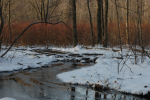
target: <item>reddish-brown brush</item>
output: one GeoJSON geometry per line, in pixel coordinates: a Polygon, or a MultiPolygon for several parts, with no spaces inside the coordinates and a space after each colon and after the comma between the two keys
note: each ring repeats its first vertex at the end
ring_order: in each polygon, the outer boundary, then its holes
{"type": "MultiPolygon", "coordinates": [[[[63,24],[52,25],[48,24],[36,24],[31,27],[18,39],[16,44],[25,46],[28,45],[46,45],[65,46],[72,45],[72,31],[63,24]]],[[[7,45],[10,45],[13,41],[27,26],[31,24],[30,22],[27,22],[23,23],[14,23],[10,25],[11,27],[11,31],[10,29],[9,31],[9,25],[7,24],[4,25],[3,34],[3,43],[7,45]]],[[[77,29],[78,43],[82,45],[92,45],[91,32],[90,24],[86,22],[82,22],[77,24],[77,29]]],[[[108,23],[108,44],[111,45],[119,45],[120,43],[118,31],[118,27],[117,23],[108,23]]],[[[131,22],[129,27],[130,41],[131,44],[134,44],[138,37],[138,34],[137,29],[135,23],[131,22]]],[[[149,41],[150,37],[149,33],[150,31],[150,25],[147,23],[143,24],[142,25],[143,41],[144,45],[149,45],[149,41]]],[[[120,23],[119,28],[120,26],[121,43],[126,45],[127,41],[126,27],[125,23],[120,23]]],[[[94,34],[94,44],[96,40],[96,31],[97,29],[96,24],[93,24],[94,34]]],[[[71,25],[68,26],[71,27],[71,25]]]]}

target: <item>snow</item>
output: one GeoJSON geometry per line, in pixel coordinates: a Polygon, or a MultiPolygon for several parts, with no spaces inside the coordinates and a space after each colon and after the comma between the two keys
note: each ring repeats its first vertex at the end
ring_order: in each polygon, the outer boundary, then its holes
{"type": "Polygon", "coordinates": [[[43,55],[37,53],[32,51],[29,51],[28,49],[24,51],[19,50],[15,51],[12,51],[14,50],[8,52],[6,56],[4,58],[0,58],[0,72],[5,71],[23,70],[25,69],[32,68],[37,68],[48,64],[51,63],[51,62],[56,60],[54,56],[47,56],[43,54],[43,55]]]}
{"type": "MultiPolygon", "coordinates": [[[[50,49],[57,50],[67,52],[73,54],[77,54],[82,55],[86,53],[91,54],[99,54],[97,57],[96,64],[90,67],[87,67],[80,69],[68,72],[58,74],[57,77],[58,79],[62,80],[62,82],[75,84],[88,85],[92,85],[97,84],[102,85],[105,87],[109,86],[108,87],[115,90],[128,93],[141,95],[140,94],[146,95],[150,90],[150,81],[149,79],[150,75],[149,70],[150,72],[150,59],[146,56],[144,63],[141,63],[141,61],[140,57],[138,57],[139,61],[138,60],[138,64],[134,64],[134,56],[126,56],[132,54],[132,52],[127,49],[124,49],[123,52],[119,51],[115,52],[110,48],[103,48],[100,46],[95,47],[90,49],[87,49],[82,46],[78,46],[74,48],[58,48],[54,47],[50,49]],[[119,67],[120,72],[117,71],[119,65],[119,67]],[[117,59],[118,56],[121,59],[117,59]],[[121,55],[122,53],[123,57],[121,55]]],[[[8,52],[8,53],[4,58],[0,58],[0,71],[6,71],[23,70],[29,68],[36,68],[49,64],[53,61],[69,59],[73,59],[67,54],[62,54],[49,56],[38,54],[37,52],[29,51],[34,49],[30,48],[26,48],[26,50],[22,51],[23,50],[18,50],[16,51],[14,47],[14,50],[8,52]],[[60,58],[56,57],[60,56],[60,58]]],[[[76,60],[80,60],[84,63],[86,61],[80,58],[76,57],[76,60]]],[[[91,55],[90,60],[94,60],[94,56],[93,58],[91,55]]],[[[119,48],[114,48],[117,49],[119,48]]]]}
{"type": "Polygon", "coordinates": [[[17,100],[12,98],[7,97],[0,99],[1,100],[17,100]]]}
{"type": "MultiPolygon", "coordinates": [[[[114,89],[118,91],[128,93],[140,95],[143,94],[143,95],[148,94],[148,93],[150,90],[150,81],[149,79],[150,75],[149,70],[150,72],[150,60],[147,56],[144,63],[140,63],[141,61],[140,59],[138,63],[139,64],[133,64],[133,63],[130,59],[130,58],[134,58],[134,56],[129,57],[124,55],[128,55],[133,53],[131,51],[130,53],[127,49],[122,52],[121,51],[115,52],[114,52],[110,49],[111,50],[99,49],[99,50],[95,48],[89,50],[81,48],[78,45],[77,47],[69,49],[61,48],[55,48],[56,50],[60,50],[70,52],[81,53],[79,54],[86,53],[101,53],[104,55],[99,57],[96,61],[97,63],[93,66],[72,71],[63,73],[57,75],[57,78],[61,80],[66,83],[77,84],[86,85],[90,85],[97,84],[105,86],[103,87],[107,87],[107,86],[112,89],[114,89]],[[121,62],[121,59],[117,59],[117,57],[121,57],[120,53],[121,54],[122,54],[124,58],[121,62]],[[122,67],[122,70],[121,70],[118,75],[117,67],[118,69],[118,63],[120,70],[122,67]],[[125,61],[125,65],[124,63],[125,61]]],[[[84,60],[80,61],[83,62],[84,62],[84,60]]]]}

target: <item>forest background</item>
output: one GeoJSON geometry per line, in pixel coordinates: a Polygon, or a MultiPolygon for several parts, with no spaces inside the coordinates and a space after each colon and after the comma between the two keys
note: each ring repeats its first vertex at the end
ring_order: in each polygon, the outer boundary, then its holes
{"type": "MultiPolygon", "coordinates": [[[[92,41],[96,44],[104,44],[106,39],[108,46],[113,46],[127,44],[134,44],[138,43],[148,47],[149,43],[150,35],[149,36],[150,28],[150,0],[145,0],[76,0],[76,20],[77,32],[78,44],[83,45],[92,45],[92,41]],[[100,4],[101,9],[100,14],[101,24],[100,26],[102,30],[101,33],[101,40],[97,43],[98,34],[97,36],[98,26],[97,24],[99,7],[99,1],[100,1],[101,5],[100,4]],[[93,27],[91,27],[88,5],[88,3],[90,7],[92,23],[93,27]],[[108,1],[108,14],[106,18],[106,1],[108,1]],[[93,40],[90,38],[92,37],[91,32],[91,28],[93,29],[93,40]],[[105,19],[107,19],[107,23],[106,25],[105,19]],[[105,29],[107,30],[105,34],[105,29]]],[[[1,21],[0,30],[1,34],[0,35],[0,44],[4,44],[8,47],[20,33],[21,34],[24,29],[29,25],[34,22],[40,21],[44,21],[46,14],[47,18],[46,22],[47,21],[53,23],[61,21],[65,22],[66,25],[72,28],[72,4],[71,0],[0,0],[0,17],[1,21]]],[[[63,24],[62,23],[55,25],[41,23],[34,25],[27,30],[19,39],[15,44],[17,46],[45,45],[46,46],[50,45],[59,46],[64,46],[73,45],[73,38],[72,31],[63,24]]]]}

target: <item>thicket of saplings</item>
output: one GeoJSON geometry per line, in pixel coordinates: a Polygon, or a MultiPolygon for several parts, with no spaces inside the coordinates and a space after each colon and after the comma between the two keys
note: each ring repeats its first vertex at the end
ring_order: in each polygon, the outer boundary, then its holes
{"type": "MultiPolygon", "coordinates": [[[[15,44],[16,46],[20,45],[21,46],[26,46],[41,45],[48,46],[46,45],[61,46],[68,46],[72,45],[72,31],[69,29],[63,24],[52,25],[48,24],[36,24],[31,27],[19,38],[15,44]]],[[[5,45],[9,46],[13,41],[27,26],[31,24],[30,22],[26,22],[22,23],[23,22],[14,24],[14,23],[10,25],[11,27],[11,31],[9,28],[9,25],[7,24],[4,25],[3,32],[3,45],[5,45]]],[[[81,45],[85,45],[85,46],[93,44],[92,43],[91,34],[91,30],[90,25],[89,23],[81,22],[82,23],[77,23],[77,29],[78,43],[81,45]]],[[[111,46],[115,46],[120,45],[119,38],[117,22],[111,22],[113,23],[108,23],[108,45],[111,46]]],[[[150,40],[149,42],[150,37],[149,32],[150,34],[150,24],[148,23],[142,23],[142,27],[143,41],[144,46],[146,46],[150,44],[150,40]]],[[[138,37],[138,34],[136,24],[133,22],[132,21],[129,25],[130,43],[130,44],[134,44],[138,37]]],[[[124,23],[120,23],[120,25],[121,41],[122,45],[127,43],[126,28],[126,24],[124,23]]],[[[94,25],[93,23],[94,35],[94,43],[96,40],[96,35],[97,27],[96,22],[94,25]]],[[[69,24],[68,24],[71,28],[73,26],[69,24]]]]}

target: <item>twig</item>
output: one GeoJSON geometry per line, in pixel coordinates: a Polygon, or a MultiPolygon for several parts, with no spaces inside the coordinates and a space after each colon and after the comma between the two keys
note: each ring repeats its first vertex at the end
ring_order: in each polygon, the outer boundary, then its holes
{"type": "Polygon", "coordinates": [[[11,58],[10,61],[11,64],[13,58],[14,58],[15,55],[17,51],[17,49],[11,58]]]}
{"type": "Polygon", "coordinates": [[[133,74],[134,74],[131,69],[130,67],[125,64],[130,70],[133,74]]]}
{"type": "MultiPolygon", "coordinates": [[[[95,83],[93,79],[92,79],[90,75],[87,74],[87,76],[89,76],[94,83],[95,83]]],[[[90,82],[89,81],[89,83],[90,83],[90,82]]]]}
{"type": "Polygon", "coordinates": [[[124,75],[125,69],[123,73],[123,78],[120,85],[119,89],[120,89],[124,78],[124,75]]]}

